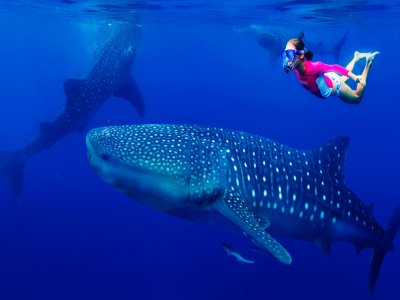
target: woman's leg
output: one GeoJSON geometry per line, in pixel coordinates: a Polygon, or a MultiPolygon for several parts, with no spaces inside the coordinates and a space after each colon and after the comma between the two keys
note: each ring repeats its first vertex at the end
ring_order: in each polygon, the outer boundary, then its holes
{"type": "MultiPolygon", "coordinates": [[[[351,89],[345,82],[348,77],[342,76],[341,80],[342,84],[339,97],[345,102],[355,104],[357,104],[361,102],[365,90],[365,86],[360,83],[357,84],[356,90],[351,89]]],[[[357,53],[359,57],[361,55],[366,58],[366,64],[362,74],[360,75],[364,77],[366,83],[366,81],[372,64],[375,57],[380,52],[366,53],[359,53],[355,52],[355,57],[357,53]]],[[[353,59],[346,68],[351,68],[350,71],[354,68],[354,65],[357,60],[353,59]]]]}
{"type": "MultiPolygon", "coordinates": [[[[353,58],[348,64],[345,68],[350,71],[353,71],[356,61],[357,62],[361,59],[366,57],[369,53],[363,53],[356,51],[355,50],[353,58]]],[[[346,81],[350,78],[346,76],[341,76],[341,93],[349,94],[351,89],[346,83],[346,81]]],[[[345,102],[349,102],[352,103],[355,101],[351,100],[349,100],[345,102]]],[[[343,100],[345,101],[346,100],[342,99],[343,100]]]]}
{"type": "MultiPolygon", "coordinates": [[[[373,61],[374,61],[376,55],[380,54],[379,53],[377,50],[376,52],[370,53],[367,54],[366,59],[366,64],[362,74],[361,75],[363,78],[364,76],[364,87],[365,87],[367,80],[368,75],[373,61]]],[[[358,84],[357,86],[357,90],[358,88],[360,84],[358,84]]]]}
{"type": "Polygon", "coordinates": [[[359,60],[366,57],[369,53],[361,53],[355,50],[353,59],[350,61],[346,67],[347,70],[352,71],[353,71],[355,64],[359,60]]]}
{"type": "MultiPolygon", "coordinates": [[[[356,61],[357,63],[360,59],[365,58],[371,53],[363,53],[356,51],[355,50],[353,58],[348,64],[345,68],[350,71],[353,71],[356,61]]],[[[348,77],[346,76],[342,76],[341,79],[342,79],[342,83],[346,81],[347,81],[348,77]]]]}

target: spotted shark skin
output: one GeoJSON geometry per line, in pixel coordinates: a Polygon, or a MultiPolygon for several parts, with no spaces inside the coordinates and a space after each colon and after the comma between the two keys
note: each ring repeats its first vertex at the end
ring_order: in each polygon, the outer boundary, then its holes
{"type": "Polygon", "coordinates": [[[358,249],[369,247],[375,249],[370,270],[370,289],[374,289],[384,254],[393,249],[393,238],[399,227],[400,209],[395,213],[388,230],[383,229],[377,222],[369,209],[344,183],[344,165],[349,138],[339,137],[311,150],[298,150],[260,136],[238,131],[192,125],[153,125],[114,126],[94,129],[87,134],[87,143],[89,162],[100,177],[137,201],[166,213],[195,221],[211,221],[219,215],[236,225],[257,247],[273,256],[284,264],[291,264],[291,255],[273,236],[284,236],[314,242],[322,246],[325,251],[329,250],[331,243],[335,241],[343,241],[353,244],[358,249]]]}
{"type": "Polygon", "coordinates": [[[67,79],[64,84],[66,99],[65,107],[57,117],[51,122],[40,122],[40,131],[36,137],[22,149],[0,152],[0,175],[9,181],[12,191],[17,198],[21,198],[24,163],[30,157],[50,147],[55,143],[72,132],[82,132],[93,115],[112,95],[126,99],[136,108],[140,116],[144,116],[145,110],[143,99],[139,89],[132,75],[132,67],[135,59],[137,47],[142,31],[139,25],[128,23],[115,23],[107,42],[99,54],[98,59],[85,79],[67,79]]]}

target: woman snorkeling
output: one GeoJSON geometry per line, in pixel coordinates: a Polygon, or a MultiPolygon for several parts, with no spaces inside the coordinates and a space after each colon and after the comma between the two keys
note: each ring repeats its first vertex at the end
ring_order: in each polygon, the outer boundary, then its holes
{"type": "Polygon", "coordinates": [[[328,65],[318,61],[312,63],[313,54],[310,50],[306,49],[302,39],[305,34],[301,33],[298,38],[294,38],[288,41],[285,49],[281,54],[283,61],[283,68],[287,74],[292,70],[295,72],[301,84],[312,93],[321,98],[327,98],[333,95],[337,96],[343,101],[348,103],[357,104],[361,102],[366,85],[366,81],[373,61],[375,57],[380,52],[366,53],[361,53],[356,51],[353,58],[345,68],[339,65],[328,65]],[[352,71],[356,62],[362,58],[366,58],[366,65],[361,75],[356,76],[352,71]],[[355,81],[357,84],[355,91],[345,82],[350,78],[355,81]]]}

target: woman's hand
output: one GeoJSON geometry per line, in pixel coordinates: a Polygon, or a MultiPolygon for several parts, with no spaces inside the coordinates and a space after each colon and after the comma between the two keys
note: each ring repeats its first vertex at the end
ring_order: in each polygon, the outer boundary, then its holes
{"type": "Polygon", "coordinates": [[[364,76],[360,75],[359,75],[357,76],[356,77],[356,82],[359,83],[365,87],[366,85],[366,78],[364,76]]]}

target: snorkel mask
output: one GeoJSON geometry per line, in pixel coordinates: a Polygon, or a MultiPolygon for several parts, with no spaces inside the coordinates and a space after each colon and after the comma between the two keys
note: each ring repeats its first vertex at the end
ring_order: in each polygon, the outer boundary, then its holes
{"type": "Polygon", "coordinates": [[[281,59],[283,60],[283,64],[282,66],[285,72],[288,73],[292,70],[293,70],[294,63],[296,59],[297,55],[298,55],[306,52],[303,50],[299,50],[289,49],[281,52],[281,59]]]}
{"type": "MultiPolygon", "coordinates": [[[[283,60],[283,64],[282,66],[285,72],[288,73],[292,70],[294,69],[294,65],[296,58],[299,54],[305,53],[308,51],[307,50],[304,46],[302,39],[304,37],[304,33],[300,32],[302,33],[299,33],[296,43],[301,47],[295,47],[298,48],[303,48],[303,50],[289,49],[285,50],[281,52],[281,59],[283,60]]],[[[294,39],[292,40],[296,40],[297,39],[294,39]]]]}

